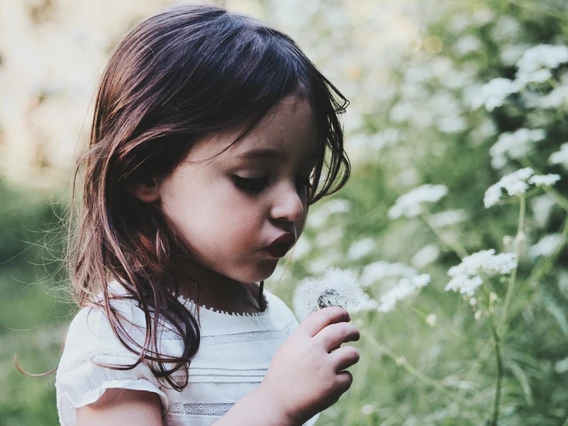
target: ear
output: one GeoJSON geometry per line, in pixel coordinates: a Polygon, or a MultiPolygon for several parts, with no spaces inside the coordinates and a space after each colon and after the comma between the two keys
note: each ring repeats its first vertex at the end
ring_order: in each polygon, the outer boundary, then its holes
{"type": "Polygon", "coordinates": [[[153,203],[160,200],[160,189],[159,180],[156,176],[152,178],[147,178],[142,181],[134,179],[127,181],[125,185],[125,189],[134,197],[144,202],[149,203],[153,203]]]}

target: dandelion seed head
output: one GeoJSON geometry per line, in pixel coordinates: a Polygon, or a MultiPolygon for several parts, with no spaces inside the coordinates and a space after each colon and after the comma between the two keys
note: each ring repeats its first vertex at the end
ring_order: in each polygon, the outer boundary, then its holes
{"type": "Polygon", "coordinates": [[[358,283],[356,275],[352,270],[343,270],[336,268],[329,268],[319,279],[311,278],[307,278],[301,281],[296,288],[293,300],[293,307],[298,318],[302,320],[315,311],[330,306],[340,306],[351,312],[359,310],[359,305],[363,305],[366,308],[370,308],[373,304],[369,297],[364,293],[358,283]]]}
{"type": "Polygon", "coordinates": [[[410,218],[418,216],[424,211],[424,204],[429,203],[435,203],[447,195],[448,191],[447,187],[444,185],[439,185],[425,184],[412,190],[398,198],[395,203],[388,212],[388,218],[393,219],[403,216],[410,218]]]}

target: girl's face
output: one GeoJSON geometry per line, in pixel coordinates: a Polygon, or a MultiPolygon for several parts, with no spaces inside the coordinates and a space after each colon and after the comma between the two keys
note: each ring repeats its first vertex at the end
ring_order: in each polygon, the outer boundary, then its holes
{"type": "Polygon", "coordinates": [[[196,144],[182,164],[170,175],[158,182],[159,200],[164,213],[177,229],[198,265],[230,279],[245,283],[257,282],[271,276],[278,261],[300,236],[307,217],[307,186],[311,172],[318,158],[318,138],[315,120],[309,102],[294,95],[282,101],[276,109],[272,110],[243,138],[220,155],[216,155],[234,142],[240,131],[207,137],[196,144]]]}

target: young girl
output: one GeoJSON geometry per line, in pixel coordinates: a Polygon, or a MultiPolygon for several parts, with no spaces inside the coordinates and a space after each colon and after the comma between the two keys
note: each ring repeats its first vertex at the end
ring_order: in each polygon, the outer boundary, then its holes
{"type": "Polygon", "coordinates": [[[299,325],[290,310],[275,296],[263,289],[263,282],[302,233],[309,205],[340,188],[349,176],[349,163],[343,149],[343,134],[337,117],[347,102],[319,72],[289,37],[250,17],[230,13],[218,7],[181,6],[161,13],[139,24],[119,44],[104,73],[97,97],[90,146],[84,158],[83,202],[70,250],[74,293],[81,309],[70,325],[56,379],[58,411],[62,425],[220,425],[302,425],[333,403],[349,388],[353,378],[345,369],[359,361],[355,348],[341,345],[360,336],[344,309],[332,306],[313,313],[299,325]]]}

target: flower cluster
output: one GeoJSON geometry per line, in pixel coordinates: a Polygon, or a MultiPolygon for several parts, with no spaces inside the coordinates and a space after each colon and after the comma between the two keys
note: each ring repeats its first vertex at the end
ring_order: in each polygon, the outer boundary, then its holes
{"type": "Polygon", "coordinates": [[[534,170],[527,167],[516,171],[503,177],[500,181],[488,188],[484,197],[484,204],[486,208],[496,205],[500,201],[504,191],[506,191],[508,195],[513,196],[524,194],[531,184],[539,187],[542,186],[550,186],[555,184],[560,178],[560,176],[556,174],[540,175],[534,175],[534,170]]]}
{"type": "Polygon", "coordinates": [[[398,198],[395,203],[388,212],[388,218],[393,219],[403,216],[410,218],[418,216],[424,212],[424,203],[435,203],[447,195],[448,191],[447,187],[444,185],[439,185],[425,184],[414,189],[398,198]]]}
{"type": "MultiPolygon", "coordinates": [[[[514,80],[503,78],[497,78],[492,80],[483,86],[477,96],[475,96],[472,102],[472,107],[476,109],[483,106],[490,112],[503,105],[506,98],[512,94],[521,91],[528,85],[532,83],[544,83],[553,77],[551,70],[558,68],[561,64],[568,63],[568,47],[557,45],[539,45],[526,50],[516,64],[518,69],[514,80]]],[[[558,104],[557,100],[547,99],[542,101],[554,104],[558,104]]],[[[555,97],[562,97],[563,93],[558,92],[555,97]]]]}
{"type": "Polygon", "coordinates": [[[496,169],[501,169],[507,164],[507,158],[516,159],[522,158],[528,154],[532,148],[533,143],[543,140],[546,136],[546,132],[542,129],[531,129],[521,128],[514,132],[506,132],[500,135],[496,143],[490,148],[490,154],[492,158],[491,163],[492,167],[496,169]]]}
{"type": "Polygon", "coordinates": [[[452,278],[445,288],[446,291],[452,290],[466,295],[472,297],[477,289],[483,282],[482,275],[489,276],[500,274],[508,274],[517,267],[517,257],[515,253],[501,253],[495,256],[495,250],[491,249],[478,252],[464,258],[460,264],[451,268],[447,273],[452,278]]]}
{"type": "Polygon", "coordinates": [[[399,281],[397,285],[385,293],[379,300],[379,305],[376,309],[380,312],[390,312],[396,306],[397,302],[408,298],[418,292],[423,287],[430,283],[430,275],[426,274],[418,275],[408,278],[404,278],[399,281]]]}
{"type": "Polygon", "coordinates": [[[558,164],[562,165],[565,169],[568,169],[568,143],[563,143],[565,144],[562,144],[559,151],[553,153],[549,158],[549,162],[552,164],[558,164]]]}

